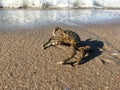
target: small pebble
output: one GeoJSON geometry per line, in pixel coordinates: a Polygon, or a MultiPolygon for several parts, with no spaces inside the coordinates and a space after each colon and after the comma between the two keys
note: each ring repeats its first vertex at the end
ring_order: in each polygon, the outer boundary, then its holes
{"type": "Polygon", "coordinates": [[[67,86],[65,89],[66,90],[70,90],[67,86]]]}
{"type": "Polygon", "coordinates": [[[116,56],[119,54],[117,53],[113,53],[110,55],[116,56]]]}

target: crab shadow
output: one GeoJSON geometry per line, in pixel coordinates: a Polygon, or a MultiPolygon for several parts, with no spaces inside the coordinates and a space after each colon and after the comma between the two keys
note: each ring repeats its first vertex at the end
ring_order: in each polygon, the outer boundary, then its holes
{"type": "Polygon", "coordinates": [[[91,60],[94,59],[94,58],[99,56],[99,54],[100,56],[102,52],[101,49],[104,45],[105,44],[101,41],[89,39],[88,39],[84,41],[82,41],[83,46],[86,45],[87,45],[91,46],[91,50],[88,54],[88,56],[87,56],[82,59],[80,64],[82,64],[86,63],[91,60]]]}

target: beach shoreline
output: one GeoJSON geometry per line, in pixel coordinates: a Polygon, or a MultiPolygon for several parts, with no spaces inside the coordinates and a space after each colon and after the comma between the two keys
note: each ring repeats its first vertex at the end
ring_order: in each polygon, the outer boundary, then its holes
{"type": "Polygon", "coordinates": [[[25,29],[16,28],[15,30],[0,30],[0,89],[3,90],[10,90],[10,89],[14,90],[18,89],[22,90],[26,89],[31,90],[31,89],[36,90],[99,90],[119,90],[120,88],[120,54],[120,24],[118,21],[117,23],[101,24],[85,24],[77,25],[80,27],[73,26],[61,25],[57,24],[43,27],[38,29],[39,28],[29,30],[25,29]],[[78,34],[83,42],[91,46],[92,46],[94,52],[91,55],[86,62],[80,65],[75,65],[75,68],[70,65],[56,65],[56,63],[62,60],[68,56],[70,55],[70,51],[68,47],[61,47],[65,49],[63,49],[52,47],[48,48],[47,50],[43,50],[42,47],[43,43],[45,43],[52,35],[52,30],[57,26],[61,27],[65,29],[72,30],[78,34]]]}

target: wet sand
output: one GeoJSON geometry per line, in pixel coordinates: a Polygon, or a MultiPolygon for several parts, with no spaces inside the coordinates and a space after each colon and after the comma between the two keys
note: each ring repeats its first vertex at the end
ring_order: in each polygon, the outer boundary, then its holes
{"type": "MultiPolygon", "coordinates": [[[[63,28],[72,30],[78,33],[81,38],[82,42],[91,46],[94,52],[90,53],[90,55],[89,56],[84,58],[84,62],[80,65],[76,65],[73,67],[70,65],[56,65],[56,63],[62,60],[71,54],[70,53],[69,47],[61,46],[63,48],[55,47],[51,47],[45,50],[42,49],[42,44],[45,43],[52,34],[52,29],[57,25],[41,28],[38,30],[21,30],[7,31],[1,30],[0,33],[0,90],[120,90],[120,23],[114,23],[116,24],[112,24],[90,25],[80,25],[80,27],[76,27],[60,26],[63,28]]],[[[77,59],[72,59],[73,61],[77,59]]]]}

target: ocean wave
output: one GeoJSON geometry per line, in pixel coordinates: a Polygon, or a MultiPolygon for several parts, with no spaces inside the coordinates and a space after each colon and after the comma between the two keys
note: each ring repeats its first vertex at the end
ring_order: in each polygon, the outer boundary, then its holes
{"type": "Polygon", "coordinates": [[[120,0],[0,0],[0,7],[3,8],[120,8],[120,0]]]}

